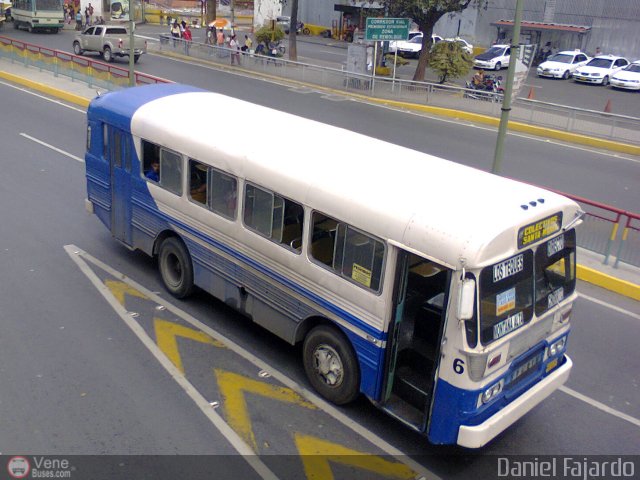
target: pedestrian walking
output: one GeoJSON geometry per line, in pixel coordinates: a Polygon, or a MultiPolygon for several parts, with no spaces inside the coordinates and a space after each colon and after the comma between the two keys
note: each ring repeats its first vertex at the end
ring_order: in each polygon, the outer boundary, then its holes
{"type": "Polygon", "coordinates": [[[252,40],[249,36],[245,34],[245,37],[244,44],[241,48],[242,51],[246,53],[248,53],[251,51],[252,45],[252,40]]]}
{"type": "Polygon", "coordinates": [[[173,47],[175,48],[177,42],[181,37],[180,27],[179,26],[177,20],[174,20],[174,21],[170,29],[171,36],[173,37],[173,47]]]}
{"type": "Polygon", "coordinates": [[[82,30],[82,13],[79,8],[78,10],[75,17],[76,21],[76,30],[82,30]]]}

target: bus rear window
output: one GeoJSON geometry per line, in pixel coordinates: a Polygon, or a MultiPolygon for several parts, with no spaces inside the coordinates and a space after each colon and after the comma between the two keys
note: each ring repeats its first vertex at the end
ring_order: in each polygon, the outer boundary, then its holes
{"type": "Polygon", "coordinates": [[[480,337],[482,344],[487,345],[519,328],[531,320],[533,313],[533,252],[525,251],[510,258],[483,269],[480,278],[480,337]]]}
{"type": "Polygon", "coordinates": [[[540,315],[555,306],[575,290],[576,280],[576,264],[575,260],[576,246],[576,239],[575,230],[570,230],[545,242],[537,248],[535,259],[536,277],[535,288],[536,298],[535,311],[536,315],[540,315]]]}

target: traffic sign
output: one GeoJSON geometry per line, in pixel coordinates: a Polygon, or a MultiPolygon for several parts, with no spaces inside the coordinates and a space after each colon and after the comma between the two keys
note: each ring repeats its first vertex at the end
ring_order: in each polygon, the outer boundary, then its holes
{"type": "Polygon", "coordinates": [[[378,41],[408,40],[408,38],[410,23],[410,19],[404,18],[385,18],[367,18],[366,23],[365,40],[378,41]]]}

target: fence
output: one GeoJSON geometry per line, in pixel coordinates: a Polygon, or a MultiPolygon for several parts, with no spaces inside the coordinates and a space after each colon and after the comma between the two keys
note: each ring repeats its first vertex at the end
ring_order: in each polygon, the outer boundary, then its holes
{"type": "MultiPolygon", "coordinates": [[[[60,75],[86,83],[90,87],[98,87],[110,90],[129,87],[129,70],[85,57],[24,42],[6,37],[0,36],[0,55],[13,63],[19,63],[27,67],[32,67],[52,72],[56,76],[60,75]]],[[[138,72],[134,72],[135,84],[140,85],[152,83],[165,83],[167,80],[138,72]]]]}
{"type": "MultiPolygon", "coordinates": [[[[451,99],[463,100],[465,93],[478,93],[463,89],[427,83],[392,82],[324,67],[288,61],[278,57],[248,54],[240,56],[243,67],[274,75],[316,84],[321,81],[323,85],[345,91],[380,94],[389,91],[398,99],[414,100],[422,99],[436,105],[444,103],[443,99],[448,97],[447,108],[451,108],[451,99]]],[[[612,262],[616,269],[621,261],[640,268],[640,215],[562,192],[558,192],[578,202],[586,213],[583,223],[578,227],[578,246],[604,255],[604,264],[612,262]]],[[[110,90],[128,87],[129,70],[95,60],[14,40],[0,36],[0,55],[12,61],[51,72],[55,75],[64,75],[92,86],[98,86],[110,90]]],[[[168,49],[199,58],[226,64],[230,63],[230,49],[188,42],[162,35],[158,50],[168,49]]],[[[165,83],[169,80],[135,72],[136,84],[165,83]]],[[[500,107],[492,96],[486,96],[489,101],[481,102],[491,109],[500,107]]]]}
{"type": "MultiPolygon", "coordinates": [[[[350,93],[358,93],[378,98],[446,108],[487,115],[498,118],[500,114],[502,94],[485,92],[454,86],[362,74],[354,73],[321,65],[290,61],[283,58],[272,59],[268,57],[242,56],[250,59],[242,64],[243,68],[291,80],[295,80],[350,93]]],[[[640,118],[619,115],[518,98],[512,106],[510,120],[633,144],[640,144],[640,118]]],[[[193,42],[188,45],[182,39],[173,39],[169,35],[161,34],[159,43],[149,42],[149,49],[161,52],[173,52],[221,64],[229,64],[229,49],[193,42]]]]}

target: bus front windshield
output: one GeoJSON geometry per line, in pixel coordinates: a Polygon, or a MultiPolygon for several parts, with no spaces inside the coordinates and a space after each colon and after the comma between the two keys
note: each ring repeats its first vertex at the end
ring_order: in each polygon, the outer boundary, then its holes
{"type": "Polygon", "coordinates": [[[576,264],[575,260],[576,244],[576,237],[575,230],[571,230],[549,240],[538,247],[535,256],[535,292],[536,298],[535,311],[536,315],[540,315],[555,306],[574,291],[576,283],[576,264]]]}
{"type": "Polygon", "coordinates": [[[576,284],[576,237],[575,230],[569,230],[536,246],[535,251],[527,250],[505,260],[484,268],[480,275],[480,311],[479,320],[480,340],[483,345],[487,345],[518,329],[531,321],[534,313],[539,316],[556,306],[574,292],[576,284]]]}
{"type": "Polygon", "coordinates": [[[526,324],[531,320],[533,312],[533,254],[532,250],[526,250],[512,257],[483,269],[480,276],[480,340],[483,345],[489,344],[526,324]]]}

